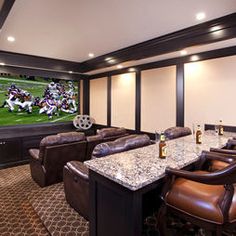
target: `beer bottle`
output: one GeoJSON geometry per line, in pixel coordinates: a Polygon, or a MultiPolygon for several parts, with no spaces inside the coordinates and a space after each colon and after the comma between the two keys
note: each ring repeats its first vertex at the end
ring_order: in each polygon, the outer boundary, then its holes
{"type": "Polygon", "coordinates": [[[159,149],[159,158],[163,158],[162,159],[166,158],[167,154],[167,146],[165,140],[165,136],[163,132],[162,132],[160,136],[159,149]]]}
{"type": "Polygon", "coordinates": [[[197,126],[196,137],[196,144],[201,144],[202,142],[202,134],[201,130],[200,125],[197,126]]]}
{"type": "Polygon", "coordinates": [[[219,127],[218,133],[219,135],[223,135],[224,130],[223,129],[222,120],[220,120],[219,126],[218,129],[219,127]]]}

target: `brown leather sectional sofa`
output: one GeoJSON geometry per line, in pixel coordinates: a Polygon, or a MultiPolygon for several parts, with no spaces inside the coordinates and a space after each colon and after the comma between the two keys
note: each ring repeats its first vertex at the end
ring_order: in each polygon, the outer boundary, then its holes
{"type": "MultiPolygon", "coordinates": [[[[71,161],[66,164],[64,168],[64,178],[63,176],[66,200],[70,205],[72,207],[84,217],[89,220],[89,179],[88,170],[86,166],[82,162],[76,161],[71,161]]],[[[128,135],[130,136],[123,137],[111,142],[102,143],[96,146],[92,154],[92,158],[100,158],[109,155],[145,146],[153,144],[147,135],[128,135]]]]}
{"type": "Polygon", "coordinates": [[[30,149],[29,152],[31,157],[30,160],[30,165],[31,175],[35,182],[39,184],[39,186],[43,187],[63,181],[63,168],[66,163],[70,161],[74,160],[82,162],[90,159],[94,147],[100,143],[117,139],[119,137],[127,136],[128,135],[127,131],[123,128],[106,128],[99,131],[97,135],[85,137],[84,133],[74,132],[60,133],[56,135],[52,135],[48,136],[41,140],[39,149],[30,149]]]}

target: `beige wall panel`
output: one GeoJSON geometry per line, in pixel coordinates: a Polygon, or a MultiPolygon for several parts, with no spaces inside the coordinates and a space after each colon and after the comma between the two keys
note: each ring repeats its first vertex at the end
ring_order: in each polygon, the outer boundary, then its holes
{"type": "Polygon", "coordinates": [[[106,78],[102,78],[91,80],[90,83],[90,116],[94,118],[96,123],[98,124],[107,125],[107,78],[105,77],[106,78]]]}
{"type": "Polygon", "coordinates": [[[152,132],[156,130],[159,132],[168,128],[176,125],[176,66],[167,67],[149,70],[143,71],[141,74],[141,131],[152,132]]]}
{"type": "Polygon", "coordinates": [[[80,88],[79,93],[80,99],[79,103],[80,101],[80,114],[83,114],[83,80],[80,80],[80,88]]]}
{"type": "Polygon", "coordinates": [[[128,73],[126,74],[118,75],[112,77],[112,94],[111,105],[112,103],[111,110],[111,124],[112,126],[129,128],[130,129],[135,129],[135,73],[128,73]]]}
{"type": "Polygon", "coordinates": [[[221,118],[224,124],[236,126],[236,109],[233,107],[236,100],[236,56],[222,58],[209,60],[200,62],[196,62],[185,64],[185,124],[191,128],[193,123],[203,125],[204,123],[213,124],[218,123],[221,118]]]}

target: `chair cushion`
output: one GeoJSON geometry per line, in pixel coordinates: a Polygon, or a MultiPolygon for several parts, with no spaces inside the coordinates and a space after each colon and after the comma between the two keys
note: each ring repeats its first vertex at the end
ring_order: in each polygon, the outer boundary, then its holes
{"type": "Polygon", "coordinates": [[[169,139],[172,139],[184,136],[189,135],[192,133],[190,128],[186,127],[173,127],[166,129],[164,132],[165,136],[169,139]]]}
{"type": "Polygon", "coordinates": [[[100,135],[94,135],[86,137],[86,141],[89,142],[99,141],[102,140],[102,136],[100,135]]]}
{"type": "Polygon", "coordinates": [[[216,160],[212,160],[211,163],[210,167],[210,171],[215,171],[220,170],[228,166],[229,164],[225,162],[216,160]]]}
{"type": "Polygon", "coordinates": [[[146,135],[129,135],[124,137],[123,137],[111,142],[102,143],[96,146],[93,151],[92,158],[97,158],[125,151],[132,149],[141,147],[146,146],[151,144],[150,138],[146,135]]]}
{"type": "Polygon", "coordinates": [[[104,138],[110,137],[123,135],[127,133],[126,130],[127,129],[121,128],[104,128],[102,129],[97,131],[97,133],[103,137],[104,138]]]}
{"type": "MultiPolygon", "coordinates": [[[[208,185],[188,180],[181,178],[177,178],[174,183],[171,189],[168,193],[166,197],[166,204],[180,211],[189,215],[192,215],[201,219],[218,224],[223,224],[223,216],[219,206],[225,191],[224,187],[220,185],[208,185]]],[[[201,173],[208,173],[203,171],[195,171],[201,173]]]]}
{"type": "Polygon", "coordinates": [[[152,144],[151,143],[150,138],[146,135],[128,135],[130,136],[123,137],[118,139],[117,141],[122,142],[124,142],[125,147],[126,145],[127,150],[138,148],[152,144]]]}

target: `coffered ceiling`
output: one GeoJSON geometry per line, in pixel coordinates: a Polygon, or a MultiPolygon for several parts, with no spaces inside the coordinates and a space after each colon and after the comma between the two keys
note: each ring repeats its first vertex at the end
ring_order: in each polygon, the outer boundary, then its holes
{"type": "MultiPolygon", "coordinates": [[[[93,53],[96,57],[148,40],[207,21],[232,13],[236,12],[236,0],[164,0],[127,0],[63,0],[16,0],[4,24],[0,33],[0,50],[52,58],[72,61],[77,62],[83,62],[89,59],[88,54],[93,53]],[[206,18],[201,21],[197,21],[195,17],[198,12],[205,12],[206,18]],[[7,41],[8,36],[14,36],[16,41],[12,42],[7,41]]],[[[224,43],[223,47],[236,45],[234,40],[229,40],[224,43]]]]}

